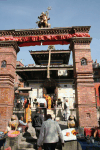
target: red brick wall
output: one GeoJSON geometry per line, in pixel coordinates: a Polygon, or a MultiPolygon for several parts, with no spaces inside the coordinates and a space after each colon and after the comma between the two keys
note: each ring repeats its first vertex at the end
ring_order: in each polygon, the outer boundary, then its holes
{"type": "Polygon", "coordinates": [[[15,79],[15,75],[16,61],[16,52],[13,48],[13,47],[8,48],[10,47],[3,47],[1,48],[0,49],[0,74],[5,75],[3,74],[7,75],[5,74],[11,74],[15,79]],[[7,67],[5,68],[1,68],[1,62],[4,60],[8,61],[7,62],[7,67]]]}
{"type": "Polygon", "coordinates": [[[77,109],[77,118],[78,124],[79,126],[88,127],[98,126],[97,119],[97,113],[96,106],[95,95],[94,86],[93,75],[92,62],[91,58],[90,43],[87,38],[73,38],[71,43],[71,47],[73,52],[73,57],[74,71],[75,83],[75,87],[76,97],[75,97],[77,109]],[[81,64],[81,59],[84,58],[85,58],[87,62],[87,65],[83,66],[81,64]]]}
{"type": "Polygon", "coordinates": [[[16,62],[16,52],[14,48],[12,47],[0,47],[0,131],[5,131],[8,123],[8,121],[10,118],[13,112],[13,105],[14,101],[13,103],[14,97],[14,80],[15,76],[16,62]],[[1,63],[4,59],[7,63],[7,64],[6,68],[1,68],[1,63]]]}

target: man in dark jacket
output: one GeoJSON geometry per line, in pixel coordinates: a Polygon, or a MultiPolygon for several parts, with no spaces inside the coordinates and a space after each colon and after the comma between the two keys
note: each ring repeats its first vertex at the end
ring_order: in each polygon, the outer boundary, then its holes
{"type": "Polygon", "coordinates": [[[36,113],[32,120],[32,125],[35,129],[36,135],[38,139],[39,137],[40,131],[42,124],[44,120],[43,116],[40,114],[40,111],[37,107],[36,112],[36,113]]]}

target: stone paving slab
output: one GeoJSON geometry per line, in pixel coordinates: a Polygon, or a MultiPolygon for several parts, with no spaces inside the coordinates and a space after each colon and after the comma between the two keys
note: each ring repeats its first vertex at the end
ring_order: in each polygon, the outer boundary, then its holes
{"type": "Polygon", "coordinates": [[[27,141],[25,140],[30,141],[36,141],[38,139],[35,137],[29,137],[25,136],[27,137],[22,137],[21,141],[27,141]]]}
{"type": "Polygon", "coordinates": [[[35,143],[29,143],[25,141],[21,141],[19,145],[20,148],[33,148],[34,144],[35,143]]]}
{"type": "MultiPolygon", "coordinates": [[[[20,150],[37,150],[33,148],[24,148],[22,149],[17,149],[20,150]]],[[[57,150],[59,149],[54,149],[57,150]]],[[[42,148],[42,150],[43,150],[43,149],[42,148]]],[[[67,149],[66,148],[66,150],[67,150],[67,149]]]]}
{"type": "Polygon", "coordinates": [[[20,150],[37,150],[33,148],[19,148],[21,149],[17,149],[20,150]]]}

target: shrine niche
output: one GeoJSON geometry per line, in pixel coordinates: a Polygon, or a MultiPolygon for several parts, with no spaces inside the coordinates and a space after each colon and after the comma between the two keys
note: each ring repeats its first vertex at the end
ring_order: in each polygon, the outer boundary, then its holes
{"type": "Polygon", "coordinates": [[[82,66],[87,65],[87,60],[84,58],[81,59],[81,64],[82,66]]]}
{"type": "Polygon", "coordinates": [[[1,63],[1,68],[5,68],[7,64],[7,63],[4,59],[1,63]]]}

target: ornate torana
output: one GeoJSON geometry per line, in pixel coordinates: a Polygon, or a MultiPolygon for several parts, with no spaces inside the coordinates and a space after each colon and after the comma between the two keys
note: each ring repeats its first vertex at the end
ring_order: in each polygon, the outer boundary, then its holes
{"type": "Polygon", "coordinates": [[[89,32],[88,34],[90,27],[91,26],[78,26],[80,27],[60,28],[47,28],[28,30],[7,30],[9,31],[5,30],[6,31],[2,30],[0,32],[0,41],[16,41],[19,47],[24,46],[37,45],[41,45],[41,40],[44,46],[45,45],[49,45],[62,44],[60,45],[68,44],[70,43],[70,39],[74,37],[90,37],[89,32]]]}

